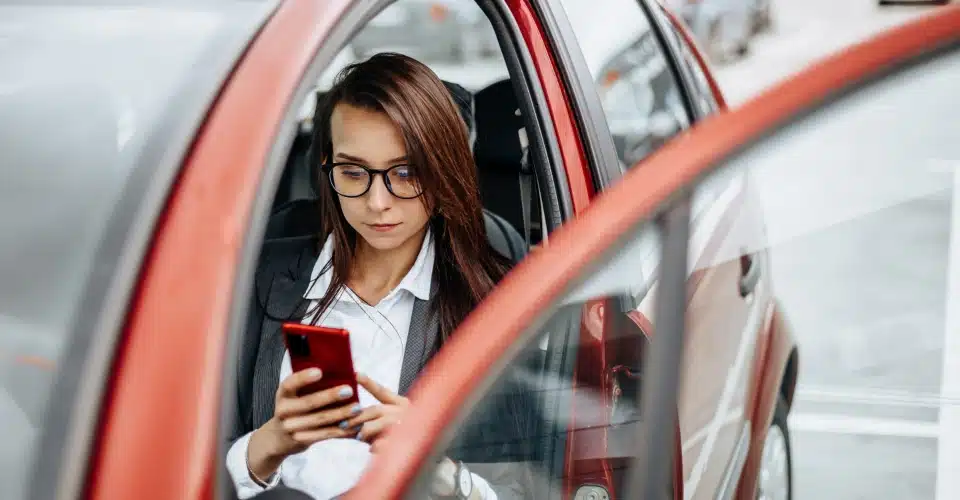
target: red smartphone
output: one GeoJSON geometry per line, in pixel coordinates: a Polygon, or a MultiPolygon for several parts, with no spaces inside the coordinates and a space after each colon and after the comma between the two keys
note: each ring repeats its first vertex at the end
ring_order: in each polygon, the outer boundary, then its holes
{"type": "Polygon", "coordinates": [[[359,403],[356,373],[353,365],[348,330],[292,323],[283,323],[282,328],[292,367],[294,373],[311,368],[319,368],[323,374],[321,380],[304,387],[298,393],[298,397],[342,385],[348,385],[354,390],[351,399],[343,400],[342,404],[359,403]]]}

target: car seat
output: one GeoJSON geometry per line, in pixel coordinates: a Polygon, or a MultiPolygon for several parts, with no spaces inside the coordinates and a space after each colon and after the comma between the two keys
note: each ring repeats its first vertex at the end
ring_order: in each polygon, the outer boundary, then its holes
{"type": "Polygon", "coordinates": [[[535,177],[529,163],[524,118],[521,113],[511,80],[505,78],[477,92],[475,99],[477,139],[473,148],[480,176],[481,196],[484,206],[505,219],[513,228],[518,228],[525,234],[525,245],[529,240],[531,205],[534,201],[533,188],[535,177]]]}

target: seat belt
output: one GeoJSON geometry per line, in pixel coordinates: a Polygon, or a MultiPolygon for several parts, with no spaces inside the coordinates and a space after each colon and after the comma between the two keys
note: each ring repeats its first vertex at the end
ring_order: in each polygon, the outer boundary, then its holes
{"type": "Polygon", "coordinates": [[[523,230],[525,244],[524,253],[529,252],[531,241],[531,219],[532,185],[534,178],[534,173],[530,165],[529,156],[528,139],[526,133],[525,128],[521,127],[518,131],[519,140],[522,150],[521,167],[519,175],[523,230]]]}

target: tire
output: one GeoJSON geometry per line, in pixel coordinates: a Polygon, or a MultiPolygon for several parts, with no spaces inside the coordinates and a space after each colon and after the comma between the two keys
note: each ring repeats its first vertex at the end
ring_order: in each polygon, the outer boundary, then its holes
{"type": "Polygon", "coordinates": [[[757,500],[792,500],[793,487],[792,466],[792,452],[787,418],[789,409],[781,395],[778,399],[773,419],[764,442],[757,479],[757,500]]]}

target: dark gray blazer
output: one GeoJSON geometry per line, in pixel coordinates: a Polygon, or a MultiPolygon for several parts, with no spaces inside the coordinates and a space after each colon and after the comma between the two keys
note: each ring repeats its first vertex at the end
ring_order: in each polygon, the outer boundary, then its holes
{"type": "MultiPolygon", "coordinates": [[[[318,257],[319,245],[318,237],[300,237],[270,240],[264,245],[255,278],[253,299],[249,312],[239,360],[238,415],[238,427],[231,437],[236,438],[261,426],[271,418],[274,411],[275,395],[279,382],[279,371],[285,348],[281,333],[282,322],[301,321],[307,310],[308,302],[303,297],[310,283],[311,273],[318,257]]],[[[429,314],[432,303],[418,299],[415,303],[401,372],[399,394],[405,395],[413,381],[437,347],[439,324],[437,314],[429,314]]]]}
{"type": "MultiPolygon", "coordinates": [[[[276,390],[279,384],[279,372],[285,348],[281,333],[282,322],[303,320],[309,303],[302,297],[310,284],[311,273],[318,257],[320,242],[316,235],[268,240],[264,245],[256,271],[253,293],[240,352],[238,365],[237,412],[231,442],[264,424],[273,416],[276,390]]],[[[502,448],[485,446],[460,445],[450,455],[471,464],[479,463],[475,468],[494,488],[500,500],[512,498],[530,498],[528,472],[515,464],[500,463],[502,448]]],[[[416,299],[402,365],[399,392],[405,395],[418,374],[438,348],[439,320],[432,307],[434,299],[428,301],[416,299]]],[[[515,442],[534,430],[519,422],[531,422],[522,416],[524,405],[511,402],[504,407],[500,404],[499,416],[492,422],[486,418],[473,434],[477,439],[462,435],[460,441],[479,442],[479,434],[501,436],[508,441],[515,442]]]]}

